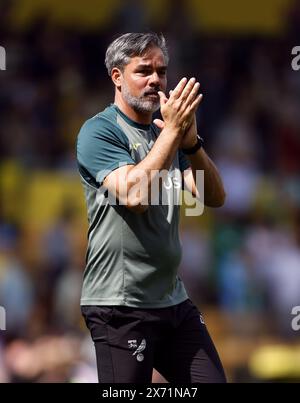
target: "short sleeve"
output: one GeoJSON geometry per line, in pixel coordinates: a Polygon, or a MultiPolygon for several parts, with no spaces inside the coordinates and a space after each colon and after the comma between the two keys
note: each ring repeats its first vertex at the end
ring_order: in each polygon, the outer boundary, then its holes
{"type": "Polygon", "coordinates": [[[114,170],[124,165],[135,165],[135,162],[131,156],[130,152],[128,139],[119,127],[111,122],[107,119],[96,116],[85,123],[80,130],[77,140],[77,158],[80,174],[90,183],[98,187],[101,185],[106,176],[114,170]]]}
{"type": "Polygon", "coordinates": [[[189,168],[190,168],[191,165],[189,161],[182,151],[180,150],[178,151],[179,165],[180,171],[182,172],[189,168]]]}

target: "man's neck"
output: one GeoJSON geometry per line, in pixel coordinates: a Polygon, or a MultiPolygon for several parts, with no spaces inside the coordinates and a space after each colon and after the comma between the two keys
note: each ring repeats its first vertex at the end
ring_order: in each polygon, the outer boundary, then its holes
{"type": "Polygon", "coordinates": [[[116,97],[115,98],[114,103],[126,116],[132,120],[137,123],[144,124],[146,125],[151,124],[152,120],[152,113],[150,112],[141,113],[143,112],[137,112],[128,105],[122,98],[116,97]]]}

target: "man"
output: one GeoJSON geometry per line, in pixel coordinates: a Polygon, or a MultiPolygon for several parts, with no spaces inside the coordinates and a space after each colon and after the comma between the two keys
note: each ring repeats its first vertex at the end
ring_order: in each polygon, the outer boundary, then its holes
{"type": "MultiPolygon", "coordinates": [[[[151,191],[159,173],[165,170],[171,174],[181,172],[188,188],[195,196],[199,195],[196,180],[196,170],[204,170],[205,179],[204,198],[206,205],[217,207],[223,205],[225,196],[222,182],[215,166],[203,150],[201,141],[197,135],[195,113],[203,95],[198,95],[199,85],[194,78],[188,80],[184,77],[172,92],[166,97],[168,54],[164,37],[151,33],[129,33],[118,38],[108,47],[105,60],[107,69],[115,87],[115,102],[84,124],[79,134],[77,144],[77,159],[87,201],[89,223],[87,263],[84,275],[81,303],[83,314],[95,345],[99,382],[122,383],[151,382],[152,371],[155,367],[169,382],[224,382],[225,378],[221,363],[199,312],[189,299],[182,282],[177,274],[181,256],[181,247],[178,234],[179,208],[170,197],[168,203],[151,203],[151,191]],[[163,120],[152,121],[152,114],[160,108],[163,120]]],[[[168,197],[175,189],[168,189],[168,197]]],[[[159,190],[159,202],[163,192],[159,190]]],[[[175,187],[175,176],[172,182],[175,187]]]]}

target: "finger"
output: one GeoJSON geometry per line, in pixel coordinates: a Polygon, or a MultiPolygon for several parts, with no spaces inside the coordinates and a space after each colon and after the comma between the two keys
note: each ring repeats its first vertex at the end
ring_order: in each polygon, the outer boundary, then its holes
{"type": "Polygon", "coordinates": [[[191,78],[187,84],[182,92],[180,99],[184,102],[187,98],[192,90],[195,84],[196,80],[195,78],[191,78]]]}
{"type": "Polygon", "coordinates": [[[192,104],[190,108],[191,113],[192,112],[195,112],[201,102],[203,98],[203,94],[202,94],[198,95],[198,96],[192,104]]]}
{"type": "Polygon", "coordinates": [[[163,129],[165,125],[164,121],[163,121],[160,119],[155,119],[153,122],[158,128],[162,130],[163,129]]]}
{"type": "Polygon", "coordinates": [[[160,105],[163,106],[168,100],[168,98],[166,96],[162,91],[158,91],[158,94],[160,98],[160,105]]]}
{"type": "Polygon", "coordinates": [[[192,103],[195,99],[199,90],[200,87],[200,83],[198,82],[197,81],[194,85],[193,89],[192,90],[186,100],[185,103],[188,105],[192,104],[192,103]]]}
{"type": "Polygon", "coordinates": [[[187,79],[185,76],[177,85],[173,91],[170,97],[170,99],[177,99],[181,94],[185,87],[187,83],[187,79]]]}

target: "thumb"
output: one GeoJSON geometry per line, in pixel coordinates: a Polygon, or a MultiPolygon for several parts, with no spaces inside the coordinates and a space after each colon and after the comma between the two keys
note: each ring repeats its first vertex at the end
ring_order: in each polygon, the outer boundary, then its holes
{"type": "Polygon", "coordinates": [[[165,104],[168,100],[168,99],[165,94],[161,91],[158,91],[158,94],[160,98],[160,104],[161,106],[165,104]]]}
{"type": "Polygon", "coordinates": [[[162,130],[164,128],[165,124],[161,119],[155,119],[153,122],[158,128],[162,130]]]}

